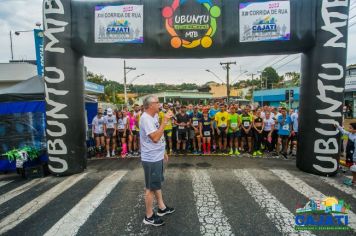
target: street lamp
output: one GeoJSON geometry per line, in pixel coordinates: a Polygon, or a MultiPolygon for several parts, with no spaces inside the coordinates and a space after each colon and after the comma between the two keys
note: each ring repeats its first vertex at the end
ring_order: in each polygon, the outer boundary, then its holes
{"type": "Polygon", "coordinates": [[[224,83],[225,82],[212,71],[208,69],[205,70],[205,71],[210,73],[215,77],[222,82],[223,85],[224,83]]]}
{"type": "MultiPolygon", "coordinates": [[[[132,83],[139,78],[145,75],[144,73],[139,75],[138,75],[131,79],[131,81],[126,85],[134,85],[132,83]]],[[[136,92],[137,94],[137,89],[136,92]]]]}
{"type": "MultiPolygon", "coordinates": [[[[10,30],[9,34],[10,38],[10,42],[11,56],[11,60],[14,60],[13,49],[13,44],[12,31],[10,30]]],[[[15,35],[17,36],[21,34],[22,33],[28,32],[32,32],[33,30],[33,29],[31,30],[26,30],[18,31],[14,31],[15,35]]],[[[35,25],[40,28],[41,24],[40,22],[37,22],[35,25]]]]}
{"type": "Polygon", "coordinates": [[[138,75],[133,78],[128,84],[129,86],[131,84],[140,77],[144,76],[145,74],[144,73],[139,75],[138,75]]]}

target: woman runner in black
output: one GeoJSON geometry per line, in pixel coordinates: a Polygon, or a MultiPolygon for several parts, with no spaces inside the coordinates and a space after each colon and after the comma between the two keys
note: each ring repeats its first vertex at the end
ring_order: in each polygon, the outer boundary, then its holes
{"type": "Polygon", "coordinates": [[[203,146],[203,153],[206,154],[210,154],[211,150],[211,138],[214,134],[213,123],[211,118],[209,117],[208,110],[209,109],[205,108],[203,110],[203,116],[201,121],[199,125],[200,135],[202,137],[203,141],[202,148],[203,146]]]}
{"type": "Polygon", "coordinates": [[[254,148],[253,157],[262,155],[262,152],[260,151],[263,138],[263,134],[264,124],[263,120],[261,116],[261,110],[260,107],[257,111],[256,116],[254,119],[253,123],[254,137],[254,148]]]}

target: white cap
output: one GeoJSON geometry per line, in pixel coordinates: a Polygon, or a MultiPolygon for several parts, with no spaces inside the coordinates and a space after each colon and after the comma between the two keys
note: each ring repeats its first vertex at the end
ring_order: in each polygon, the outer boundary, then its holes
{"type": "Polygon", "coordinates": [[[107,114],[110,115],[114,114],[113,113],[112,109],[110,108],[107,109],[107,114]]]}

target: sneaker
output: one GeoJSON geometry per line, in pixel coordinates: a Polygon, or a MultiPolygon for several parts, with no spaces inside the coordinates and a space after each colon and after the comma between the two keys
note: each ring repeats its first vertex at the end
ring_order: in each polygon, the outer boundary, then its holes
{"type": "Polygon", "coordinates": [[[258,155],[263,155],[263,154],[259,149],[257,152],[258,155]]]}
{"type": "Polygon", "coordinates": [[[254,157],[258,156],[257,155],[257,152],[255,150],[252,155],[254,157]]]}
{"type": "Polygon", "coordinates": [[[112,151],[112,156],[115,156],[115,151],[112,151]]]}
{"type": "Polygon", "coordinates": [[[163,216],[169,214],[171,214],[175,212],[175,209],[167,206],[166,207],[164,210],[158,209],[157,214],[159,216],[163,216]]]}
{"type": "Polygon", "coordinates": [[[107,152],[106,158],[110,158],[110,154],[111,153],[107,152]]]}
{"type": "Polygon", "coordinates": [[[348,186],[352,186],[353,184],[352,180],[348,178],[347,178],[343,181],[343,185],[344,184],[348,186]]]}
{"type": "Polygon", "coordinates": [[[283,153],[282,156],[286,159],[288,159],[287,153],[283,153]]]}
{"type": "Polygon", "coordinates": [[[236,149],[235,153],[233,154],[237,155],[240,155],[241,153],[236,149]]]}
{"type": "Polygon", "coordinates": [[[232,149],[231,149],[229,153],[228,152],[229,155],[233,155],[234,153],[232,149]]]}
{"type": "Polygon", "coordinates": [[[164,225],[164,221],[158,216],[154,213],[150,218],[147,218],[145,215],[143,222],[144,224],[149,225],[156,226],[160,226],[164,225]]]}

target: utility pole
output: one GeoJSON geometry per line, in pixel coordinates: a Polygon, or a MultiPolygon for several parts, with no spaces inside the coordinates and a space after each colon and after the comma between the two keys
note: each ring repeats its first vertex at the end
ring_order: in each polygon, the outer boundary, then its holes
{"type": "Polygon", "coordinates": [[[13,51],[13,45],[12,36],[12,32],[11,29],[9,35],[10,33],[10,43],[11,55],[11,59],[14,60],[13,51]]]}
{"type": "Polygon", "coordinates": [[[236,65],[236,62],[228,62],[222,63],[221,61],[220,65],[222,66],[226,66],[227,74],[227,80],[226,78],[227,82],[227,104],[229,104],[230,100],[230,88],[229,77],[230,65],[232,64],[236,65]]]}
{"type": "Polygon", "coordinates": [[[128,105],[127,90],[127,84],[126,84],[127,82],[126,77],[127,73],[131,71],[132,70],[136,70],[136,68],[132,67],[126,67],[126,62],[124,59],[124,90],[125,104],[128,105]],[[126,71],[127,70],[129,71],[126,71]]]}
{"type": "MultiPolygon", "coordinates": [[[[252,90],[253,88],[252,95],[252,100],[254,103],[253,93],[254,95],[254,87],[255,87],[252,83],[252,90]]],[[[248,76],[251,75],[252,81],[253,84],[254,75],[257,75],[253,73],[250,74],[248,74],[248,76]]]]}

